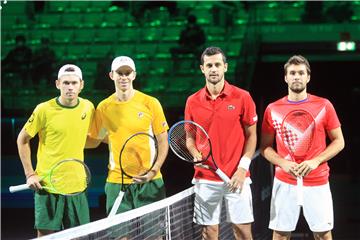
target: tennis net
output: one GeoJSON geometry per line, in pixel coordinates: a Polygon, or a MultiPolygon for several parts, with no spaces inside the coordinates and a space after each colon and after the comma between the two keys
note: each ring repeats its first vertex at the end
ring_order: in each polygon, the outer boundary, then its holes
{"type": "MultiPolygon", "coordinates": [[[[177,194],[157,202],[120,214],[114,216],[110,218],[106,218],[73,228],[42,237],[41,239],[70,239],[85,240],[90,239],[94,240],[103,239],[127,239],[142,240],[165,239],[163,240],[178,239],[201,239],[201,227],[193,222],[193,213],[194,193],[193,186],[177,194]]],[[[220,229],[221,235],[220,239],[227,240],[233,239],[233,232],[230,224],[225,222],[225,214],[223,214],[220,229]]],[[[222,212],[225,213],[224,209],[222,212]]]]}
{"type": "MultiPolygon", "coordinates": [[[[99,220],[77,227],[69,229],[40,238],[43,239],[72,239],[87,240],[108,239],[151,240],[155,239],[170,240],[194,240],[201,239],[201,226],[197,225],[193,222],[194,192],[193,186],[170,197],[162,200],[112,217],[99,220]]],[[[270,199],[273,174],[273,167],[257,152],[252,162],[250,169],[252,176],[253,207],[255,220],[252,226],[253,238],[257,240],[271,239],[271,232],[268,228],[270,199]]],[[[219,239],[226,240],[234,239],[231,224],[226,222],[225,209],[225,204],[222,204],[220,231],[219,239]]]]}

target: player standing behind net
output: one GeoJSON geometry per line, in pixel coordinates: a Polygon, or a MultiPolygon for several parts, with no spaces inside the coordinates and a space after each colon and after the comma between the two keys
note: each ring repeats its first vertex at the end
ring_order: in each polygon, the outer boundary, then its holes
{"type": "Polygon", "coordinates": [[[47,192],[42,189],[40,176],[46,175],[49,170],[58,162],[65,159],[72,158],[83,160],[84,156],[84,148],[90,124],[94,111],[94,107],[91,102],[78,96],[84,86],[84,82],[82,78],[82,73],[79,67],[68,63],[60,68],[56,82],[56,86],[60,91],[60,96],[42,103],[37,106],[19,134],[17,141],[19,155],[23,166],[27,182],[31,189],[35,190],[35,228],[39,237],[65,228],[72,227],[89,222],[89,209],[87,199],[85,192],[75,196],[64,196],[47,192]],[[36,170],[33,169],[31,158],[30,141],[38,133],[39,141],[37,156],[36,170]]]}
{"type": "Polygon", "coordinates": [[[218,239],[221,207],[222,202],[224,198],[227,211],[227,221],[232,222],[235,239],[252,239],[251,226],[253,219],[252,198],[250,186],[250,179],[249,166],[256,147],[256,126],[257,118],[255,105],[249,93],[228,83],[223,77],[228,67],[223,51],[217,47],[209,47],[202,53],[200,68],[205,77],[206,83],[204,87],[187,99],[185,110],[185,120],[193,121],[201,125],[209,135],[212,143],[213,156],[219,168],[231,179],[229,184],[225,184],[217,174],[210,170],[196,166],[193,181],[195,185],[195,195],[194,222],[203,226],[203,239],[218,239]],[[241,187],[241,194],[235,192],[241,187]]]}
{"type": "Polygon", "coordinates": [[[272,239],[290,239],[291,233],[296,228],[301,208],[297,201],[298,194],[297,177],[301,177],[303,182],[302,193],[303,200],[302,205],[304,215],[307,222],[316,239],[332,239],[331,231],[333,227],[333,207],[332,198],[328,181],[329,169],[327,162],[341,151],[344,147],[344,140],[339,120],[331,103],[327,99],[315,96],[307,93],[307,84],[310,80],[311,69],[307,59],[297,54],[288,60],[284,67],[285,82],[288,86],[288,95],[272,103],[266,108],[262,125],[261,152],[266,159],[277,167],[272,192],[269,228],[274,230],[272,239]],[[291,115],[294,110],[299,112],[294,116],[294,120],[303,116],[305,112],[309,112],[313,117],[313,123],[306,129],[302,129],[303,122],[289,121],[285,130],[280,127],[281,123],[286,116],[291,115]],[[313,138],[307,153],[301,154],[301,147],[306,145],[309,136],[314,128],[313,138]],[[289,154],[288,147],[292,142],[293,154],[289,154]],[[273,143],[276,136],[277,151],[273,147],[273,143]],[[330,144],[326,145],[326,136],[330,138],[330,144]],[[293,140],[289,144],[288,138],[293,140]],[[287,130],[292,132],[291,137],[287,130]]]}
{"type": "MultiPolygon", "coordinates": [[[[111,66],[110,79],[114,81],[115,87],[115,93],[100,102],[96,109],[94,121],[91,127],[90,134],[86,147],[92,148],[97,147],[103,140],[108,141],[109,147],[109,154],[108,175],[105,186],[106,200],[106,211],[109,213],[121,189],[123,189],[122,182],[126,185],[126,192],[122,200],[117,212],[118,213],[137,208],[142,206],[165,198],[165,188],[160,169],[166,158],[168,151],[167,133],[168,127],[162,107],[158,100],[133,88],[133,82],[136,77],[136,70],[134,61],[130,58],[126,56],[121,56],[114,59],[111,66]],[[155,136],[158,143],[158,154],[156,162],[151,171],[143,176],[136,178],[131,178],[122,174],[119,162],[119,158],[120,152],[127,139],[132,135],[139,132],[147,133],[155,136]],[[132,184],[134,182],[140,184],[132,184]]],[[[152,151],[149,145],[145,151],[152,151]]],[[[144,149],[144,143],[140,143],[144,149]]]]}

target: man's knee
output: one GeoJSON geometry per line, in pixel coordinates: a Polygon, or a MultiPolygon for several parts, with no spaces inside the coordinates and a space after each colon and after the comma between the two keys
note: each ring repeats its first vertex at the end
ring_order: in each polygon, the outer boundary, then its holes
{"type": "Polygon", "coordinates": [[[233,228],[235,239],[247,240],[251,240],[252,239],[251,224],[252,223],[247,223],[249,224],[233,224],[233,228]]]}
{"type": "Polygon", "coordinates": [[[331,231],[328,231],[324,232],[315,232],[313,233],[314,237],[315,240],[332,240],[332,236],[331,231]]]}
{"type": "Polygon", "coordinates": [[[218,238],[218,225],[206,225],[208,226],[203,226],[202,235],[202,239],[205,240],[217,240],[218,238]]]}
{"type": "Polygon", "coordinates": [[[273,240],[289,240],[291,235],[291,232],[275,231],[274,229],[273,236],[273,240]]]}

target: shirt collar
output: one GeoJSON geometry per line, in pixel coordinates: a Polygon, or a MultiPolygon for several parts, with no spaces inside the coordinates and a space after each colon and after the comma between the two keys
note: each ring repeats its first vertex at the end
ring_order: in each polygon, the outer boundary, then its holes
{"type": "MultiPolygon", "coordinates": [[[[223,98],[230,95],[231,93],[231,87],[229,83],[225,80],[224,83],[224,87],[220,93],[218,97],[223,98]]],[[[201,91],[202,91],[201,94],[203,99],[208,100],[206,99],[211,99],[211,97],[210,93],[209,93],[207,88],[206,85],[205,86],[201,91]]]]}

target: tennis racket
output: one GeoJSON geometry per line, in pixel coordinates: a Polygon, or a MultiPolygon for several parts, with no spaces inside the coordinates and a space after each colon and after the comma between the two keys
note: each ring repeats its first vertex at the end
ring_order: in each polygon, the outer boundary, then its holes
{"type": "Polygon", "coordinates": [[[133,182],[130,184],[124,184],[124,177],[131,179],[137,176],[143,176],[151,171],[157,159],[158,151],[158,143],[155,137],[149,134],[143,132],[139,132],[129,137],[125,142],[120,152],[119,160],[121,171],[122,176],[122,180],[121,189],[118,195],[108,216],[109,217],[116,215],[117,212],[126,191],[130,186],[132,184],[139,184],[133,182]]]}
{"type": "MultiPolygon", "coordinates": [[[[85,191],[90,183],[91,179],[91,174],[89,169],[83,161],[75,159],[66,159],[57,163],[52,166],[48,173],[40,177],[40,181],[44,190],[51,193],[63,195],[68,196],[76,195],[81,193],[85,191]]],[[[29,185],[25,184],[14,186],[10,186],[8,190],[12,193],[24,190],[30,189],[29,185]]]]}
{"type": "MultiPolygon", "coordinates": [[[[217,174],[225,183],[229,183],[230,179],[217,165],[212,152],[212,147],[209,135],[207,133],[203,127],[196,123],[192,121],[185,120],[176,123],[170,128],[168,138],[169,145],[172,151],[181,159],[187,162],[195,164],[199,164],[203,167],[211,170],[217,174]],[[197,156],[200,152],[201,158],[199,161],[197,156]],[[210,157],[211,165],[206,162],[210,157]]],[[[237,192],[241,192],[239,188],[237,192]]]]}
{"type": "MultiPolygon", "coordinates": [[[[281,125],[281,134],[282,140],[287,151],[290,156],[292,161],[299,163],[305,160],[312,146],[315,133],[316,126],[315,121],[311,113],[305,110],[293,110],[288,113],[284,118],[281,125]]],[[[297,204],[301,206],[303,205],[303,179],[300,175],[297,179],[297,204]]]]}

